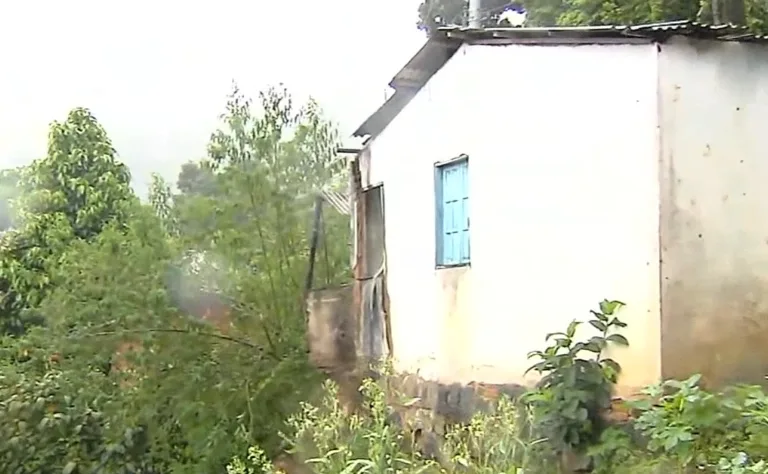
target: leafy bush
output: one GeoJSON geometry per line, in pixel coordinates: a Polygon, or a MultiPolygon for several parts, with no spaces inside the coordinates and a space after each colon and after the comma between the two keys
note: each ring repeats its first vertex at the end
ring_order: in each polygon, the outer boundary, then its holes
{"type": "MultiPolygon", "coordinates": [[[[120,474],[142,473],[147,474],[165,472],[165,465],[151,454],[146,431],[142,426],[116,422],[108,416],[119,390],[113,380],[97,369],[75,373],[57,368],[57,363],[47,362],[49,352],[6,339],[0,369],[0,462],[4,473],[15,474],[37,473],[42,474],[105,472],[120,474]],[[10,364],[12,358],[18,359],[10,364]]],[[[29,337],[37,337],[37,329],[29,337]]]]}
{"type": "Polygon", "coordinates": [[[660,462],[674,465],[681,469],[689,466],[716,469],[720,472],[734,472],[741,468],[762,469],[761,459],[768,459],[768,398],[761,388],[753,386],[742,386],[732,387],[720,393],[709,393],[698,386],[700,375],[695,375],[684,381],[670,380],[647,388],[644,392],[646,398],[631,403],[638,414],[634,426],[647,441],[646,449],[660,462]],[[756,460],[754,464],[749,464],[751,459],[756,460]]]}
{"type": "Polygon", "coordinates": [[[603,415],[610,406],[613,388],[620,372],[620,365],[614,360],[603,356],[609,344],[629,345],[625,337],[613,331],[627,326],[614,315],[624,303],[606,300],[601,302],[599,311],[592,311],[594,318],[587,322],[601,333],[581,343],[575,340],[576,331],[581,322],[573,321],[564,332],[551,333],[546,336],[547,341],[553,340],[552,344],[543,351],[530,352],[529,357],[540,360],[527,370],[543,374],[535,389],[525,395],[525,401],[534,407],[537,427],[558,453],[568,451],[582,451],[598,440],[605,426],[603,415]],[[593,357],[580,357],[584,353],[591,353],[593,357]]]}

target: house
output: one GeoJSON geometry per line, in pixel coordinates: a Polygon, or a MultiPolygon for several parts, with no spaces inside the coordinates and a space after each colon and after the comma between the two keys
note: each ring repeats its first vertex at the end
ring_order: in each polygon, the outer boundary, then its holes
{"type": "MultiPolygon", "coordinates": [[[[612,353],[624,368],[618,391],[627,394],[662,379],[702,373],[707,384],[720,385],[740,381],[760,382],[768,372],[768,110],[768,40],[732,26],[708,26],[684,21],[631,27],[439,29],[390,82],[396,92],[353,133],[366,141],[351,161],[355,200],[357,254],[355,312],[382,315],[374,342],[392,353],[397,370],[448,385],[529,384],[527,352],[543,348],[546,333],[563,330],[572,319],[586,319],[602,298],[622,300],[629,347],[612,353]]],[[[371,337],[365,318],[359,322],[358,346],[371,337]]]]}

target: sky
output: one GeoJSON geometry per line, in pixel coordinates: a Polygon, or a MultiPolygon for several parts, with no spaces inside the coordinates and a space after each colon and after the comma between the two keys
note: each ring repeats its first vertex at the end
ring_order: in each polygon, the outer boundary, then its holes
{"type": "Polygon", "coordinates": [[[137,191],[144,196],[152,172],[158,172],[174,183],[181,163],[204,157],[206,141],[216,125],[234,79],[246,95],[254,96],[269,85],[284,83],[298,100],[313,95],[346,137],[385,100],[388,82],[425,41],[424,34],[415,28],[419,0],[279,0],[202,0],[194,2],[159,0],[106,1],[102,0],[29,0],[0,3],[0,169],[24,164],[45,154],[48,125],[54,120],[63,120],[70,109],[80,106],[89,107],[111,137],[122,161],[130,166],[137,191]]]}

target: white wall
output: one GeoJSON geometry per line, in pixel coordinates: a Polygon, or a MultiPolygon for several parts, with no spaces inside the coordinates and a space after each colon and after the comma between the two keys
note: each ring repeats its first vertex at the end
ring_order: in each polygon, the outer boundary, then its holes
{"type": "Polygon", "coordinates": [[[516,46],[464,46],[372,144],[371,182],[385,182],[386,238],[394,347],[398,367],[442,382],[518,383],[529,364],[526,353],[543,347],[545,333],[564,329],[572,318],[586,318],[602,298],[620,299],[628,304],[624,318],[629,324],[630,349],[617,355],[627,371],[622,384],[633,388],[653,381],[659,376],[658,153],[657,122],[657,51],[654,45],[516,46]],[[435,270],[433,164],[464,153],[469,156],[472,269],[435,270]]]}
{"type": "Polygon", "coordinates": [[[663,134],[662,227],[663,374],[667,377],[682,377],[698,372],[703,373],[705,382],[723,384],[741,381],[763,383],[768,367],[768,181],[768,46],[721,42],[689,41],[680,38],[662,46],[660,65],[663,134]]]}

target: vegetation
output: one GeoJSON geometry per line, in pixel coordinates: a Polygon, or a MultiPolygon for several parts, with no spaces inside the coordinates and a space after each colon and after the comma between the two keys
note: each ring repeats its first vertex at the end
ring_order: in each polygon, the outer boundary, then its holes
{"type": "MultiPolygon", "coordinates": [[[[287,439],[294,455],[319,474],[350,473],[431,473],[508,474],[578,472],[632,474],[702,472],[722,474],[768,473],[768,396],[757,386],[732,387],[716,394],[698,387],[698,375],[684,381],[671,380],[646,389],[643,398],[630,403],[633,412],[631,421],[613,422],[608,415],[611,391],[621,366],[604,355],[611,344],[625,345],[629,342],[616,331],[626,326],[615,314],[622,305],[619,301],[603,301],[588,323],[600,333],[581,342],[575,339],[579,322],[572,322],[565,332],[549,334],[546,339],[555,341],[544,350],[530,355],[539,360],[530,368],[544,374],[537,386],[516,400],[501,398],[492,409],[476,414],[470,423],[450,426],[439,445],[421,441],[401,428],[400,418],[392,406],[414,406],[411,399],[388,405],[383,377],[380,384],[368,379],[362,386],[368,412],[350,415],[339,404],[333,384],[325,383],[325,396],[318,405],[303,403],[300,411],[290,419],[292,437],[287,439]]],[[[256,446],[245,459],[237,457],[230,463],[228,472],[238,474],[279,472],[256,446]]]]}
{"type": "MultiPolygon", "coordinates": [[[[129,170],[121,164],[104,129],[87,109],[77,109],[51,127],[47,155],[29,166],[0,173],[4,233],[0,237],[0,472],[12,474],[117,474],[311,472],[319,474],[403,473],[554,473],[578,468],[600,473],[685,472],[691,468],[714,473],[768,473],[768,397],[759,387],[733,387],[718,393],[703,390],[696,377],[649,387],[642,399],[632,402],[632,420],[618,424],[608,416],[621,366],[610,357],[611,346],[630,344],[621,334],[620,301],[603,301],[584,325],[574,320],[564,331],[547,335],[545,349],[531,353],[532,370],[542,375],[539,384],[515,400],[503,399],[467,424],[449,426],[444,434],[412,429],[403,411],[416,410],[414,399],[393,403],[386,370],[362,384],[363,402],[355,412],[339,401],[336,387],[311,368],[306,355],[303,298],[309,247],[309,232],[317,190],[345,183],[344,168],[335,156],[336,132],[313,102],[297,106],[284,89],[268,89],[254,103],[233,90],[205,159],[182,166],[176,189],[155,175],[149,203],[141,203],[131,190],[129,170]],[[582,340],[585,329],[597,331],[582,340]]],[[[317,274],[327,286],[348,280],[349,218],[329,211],[325,215],[317,274]]]]}
{"type": "MultiPolygon", "coordinates": [[[[641,24],[657,22],[688,19],[710,24],[724,24],[729,23],[748,26],[755,32],[765,33],[768,26],[768,7],[764,2],[757,0],[679,0],[664,2],[641,0],[600,1],[588,0],[528,0],[513,2],[506,0],[484,0],[481,4],[479,19],[483,26],[498,26],[501,13],[510,5],[523,5],[527,12],[526,23],[530,26],[564,26],[641,24]]],[[[429,34],[437,27],[454,24],[465,25],[468,18],[468,0],[423,0],[419,7],[417,27],[429,34]]]]}
{"type": "MultiPolygon", "coordinates": [[[[115,473],[222,472],[230,457],[255,443],[274,453],[281,442],[278,435],[290,414],[319,388],[319,375],[307,364],[302,298],[307,262],[307,234],[316,190],[342,179],[340,163],[335,159],[336,132],[313,102],[296,106],[284,89],[269,89],[254,103],[235,90],[229,99],[218,130],[211,135],[208,158],[182,168],[178,193],[156,176],[149,204],[143,204],[132,194],[129,171],[119,161],[106,133],[87,109],[75,109],[62,123],[52,124],[47,155],[15,173],[18,179],[3,188],[11,199],[5,213],[15,228],[3,234],[0,250],[0,327],[4,335],[0,353],[0,464],[2,473],[115,473]]],[[[347,280],[349,224],[327,212],[324,243],[316,274],[330,284],[347,280]]]]}

